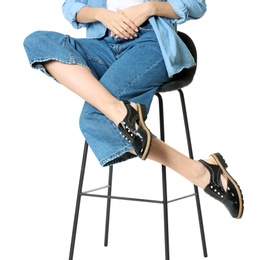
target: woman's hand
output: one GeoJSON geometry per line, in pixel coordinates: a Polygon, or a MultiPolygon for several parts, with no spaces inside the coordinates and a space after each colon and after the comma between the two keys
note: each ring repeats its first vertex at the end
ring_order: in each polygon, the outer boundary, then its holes
{"type": "Polygon", "coordinates": [[[118,12],[123,14],[128,18],[138,27],[148,20],[148,19],[152,14],[151,10],[151,5],[148,1],[147,3],[135,5],[124,9],[122,10],[118,10],[118,12]]]}
{"type": "MultiPolygon", "coordinates": [[[[151,2],[147,2],[147,3],[135,5],[124,9],[122,10],[117,10],[118,13],[122,14],[135,24],[135,25],[137,28],[147,21],[149,17],[153,15],[153,7],[151,4],[151,2]]],[[[112,36],[119,37],[116,33],[112,31],[112,36]]],[[[138,30],[134,30],[137,32],[138,32],[138,30]]],[[[135,37],[138,35],[134,35],[135,37]]]]}
{"type": "Polygon", "coordinates": [[[118,38],[131,39],[137,36],[138,28],[134,22],[128,17],[121,12],[114,12],[109,10],[103,9],[101,13],[98,14],[98,20],[106,27],[111,31],[111,36],[114,36],[118,38]]]}

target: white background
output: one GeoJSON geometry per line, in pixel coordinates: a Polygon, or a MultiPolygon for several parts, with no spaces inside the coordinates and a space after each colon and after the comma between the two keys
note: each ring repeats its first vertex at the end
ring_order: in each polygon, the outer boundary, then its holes
{"type": "MultiPolygon", "coordinates": [[[[23,40],[32,31],[41,29],[57,31],[83,37],[85,31],[75,31],[63,17],[61,10],[62,1],[56,0],[38,1],[28,0],[24,1],[4,1],[0,18],[1,30],[1,66],[0,111],[1,115],[0,144],[0,260],[27,260],[67,260],[68,256],[75,202],[84,140],[79,128],[78,121],[83,101],[69,91],[41,73],[31,69],[23,48],[23,40]]],[[[242,220],[233,220],[223,206],[200,191],[201,200],[209,259],[267,259],[265,238],[266,230],[266,105],[266,37],[265,0],[207,1],[208,11],[202,19],[182,25],[178,29],[189,34],[197,45],[199,62],[197,73],[192,84],[184,90],[187,106],[195,159],[204,158],[211,153],[219,151],[223,154],[229,165],[229,171],[238,182],[244,192],[245,208],[242,220]]],[[[115,201],[112,205],[109,248],[103,247],[105,201],[101,199],[85,198],[82,203],[74,260],[90,259],[99,260],[108,259],[121,260],[144,259],[164,260],[162,210],[160,205],[115,201]]],[[[203,259],[194,202],[193,198],[170,204],[170,237],[171,259],[203,259]]],[[[161,198],[159,166],[149,161],[133,160],[124,164],[116,166],[114,194],[161,198]]],[[[183,131],[183,124],[179,116],[174,115],[178,96],[166,94],[166,122],[175,124],[167,129],[167,142],[182,152],[187,153],[183,131]]],[[[107,170],[100,167],[90,151],[91,183],[84,185],[90,187],[106,184],[107,170]]],[[[170,194],[171,199],[186,189],[192,192],[192,187],[177,174],[168,171],[170,194]]],[[[148,124],[153,132],[157,133],[157,107],[153,104],[148,124]]]]}

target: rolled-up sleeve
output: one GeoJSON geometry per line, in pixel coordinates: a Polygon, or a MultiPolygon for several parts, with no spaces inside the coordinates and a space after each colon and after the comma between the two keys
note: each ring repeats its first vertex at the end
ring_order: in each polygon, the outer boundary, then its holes
{"type": "Polygon", "coordinates": [[[62,11],[64,16],[72,25],[76,30],[85,26],[85,24],[79,23],[76,20],[76,16],[79,11],[84,7],[86,6],[86,3],[84,3],[88,1],[67,0],[63,3],[62,7],[62,11]]]}
{"type": "Polygon", "coordinates": [[[206,5],[205,0],[167,0],[167,1],[172,7],[179,17],[179,19],[173,19],[173,22],[180,24],[192,19],[198,19],[202,17],[205,13],[207,9],[206,5]]]}

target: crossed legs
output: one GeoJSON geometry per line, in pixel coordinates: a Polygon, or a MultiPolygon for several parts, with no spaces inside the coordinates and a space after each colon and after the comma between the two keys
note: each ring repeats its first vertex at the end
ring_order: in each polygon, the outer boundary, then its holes
{"type": "Polygon", "coordinates": [[[131,153],[135,153],[143,159],[150,159],[172,169],[216,199],[223,203],[234,218],[241,218],[243,213],[243,197],[240,187],[226,170],[227,164],[219,153],[213,154],[205,160],[196,161],[189,158],[157,138],[151,138],[151,134],[145,123],[146,113],[157,87],[169,80],[164,61],[154,34],[145,34],[137,39],[141,43],[133,45],[132,41],[127,42],[114,49],[112,40],[107,37],[107,41],[78,40],[56,33],[46,32],[39,32],[25,39],[25,47],[28,52],[32,67],[39,68],[41,57],[55,57],[54,61],[43,61],[41,65],[60,83],[79,96],[84,100],[85,104],[80,121],[81,129],[90,133],[87,139],[94,145],[94,152],[97,152],[102,164],[113,163],[113,159],[122,160],[132,157],[128,149],[135,148],[131,153]],[[43,41],[52,47],[47,49],[42,47],[43,41]],[[130,142],[120,137],[119,132],[126,136],[130,142]],[[118,51],[123,47],[127,50],[122,54],[118,51]],[[147,44],[149,44],[149,56],[147,52],[147,44]],[[72,56],[77,57],[73,63],[72,56]],[[93,74],[86,66],[92,68],[93,74]],[[140,56],[145,58],[140,61],[140,56]],[[140,104],[146,104],[146,108],[140,104]],[[103,47],[106,52],[101,51],[103,47]],[[62,60],[61,63],[55,60],[62,60]],[[69,61],[73,65],[68,65],[69,61]],[[138,66],[134,65],[138,62],[138,66]]]}
{"type": "MultiPolygon", "coordinates": [[[[69,65],[53,61],[48,61],[44,65],[48,72],[62,84],[100,111],[108,118],[117,125],[121,122],[126,115],[126,109],[123,102],[114,97],[93,75],[88,69],[78,65],[69,65]]],[[[150,151],[148,155],[148,159],[155,161],[172,169],[183,176],[188,180],[199,187],[204,189],[210,180],[210,176],[206,168],[199,162],[189,158],[157,138],[153,138],[150,151]]],[[[222,177],[224,187],[226,187],[226,178],[222,177]]],[[[214,163],[213,159],[208,157],[207,162],[214,163]]],[[[132,103],[132,107],[136,108],[136,104],[132,103]]]]}
{"type": "MultiPolygon", "coordinates": [[[[219,153],[213,154],[205,160],[201,160],[197,161],[189,158],[157,138],[153,138],[151,142],[151,146],[148,153],[147,158],[164,165],[178,173],[195,185],[203,189],[208,194],[222,203],[234,218],[241,218],[243,214],[244,202],[242,192],[238,184],[226,170],[227,165],[224,159],[219,153]]],[[[93,75],[88,69],[78,65],[68,65],[55,61],[45,62],[44,65],[48,72],[62,84],[85,100],[85,101],[98,110],[118,127],[128,116],[130,110],[135,119],[139,116],[140,120],[136,120],[136,129],[138,130],[140,126],[145,127],[140,110],[140,104],[131,103],[126,110],[125,103],[119,100],[108,91],[93,75]],[[136,112],[136,107],[138,111],[136,112]]]]}

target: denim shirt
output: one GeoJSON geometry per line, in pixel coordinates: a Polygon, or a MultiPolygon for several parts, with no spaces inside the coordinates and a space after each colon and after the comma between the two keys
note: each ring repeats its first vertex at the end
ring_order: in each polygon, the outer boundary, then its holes
{"type": "MultiPolygon", "coordinates": [[[[202,18],[206,11],[206,5],[205,0],[167,0],[179,17],[179,19],[172,19],[161,17],[150,17],[149,20],[153,28],[158,40],[169,77],[171,77],[175,74],[180,72],[184,68],[189,68],[195,65],[195,61],[186,46],[178,36],[176,26],[177,24],[181,24],[189,20],[202,18]]],[[[62,6],[63,15],[72,25],[72,26],[77,29],[86,27],[86,38],[95,39],[103,37],[106,32],[106,27],[99,22],[87,23],[78,23],[76,20],[76,16],[80,9],[85,6],[106,8],[107,6],[106,0],[66,0],[62,6]]],[[[147,2],[148,0],[143,1],[147,2]]]]}

